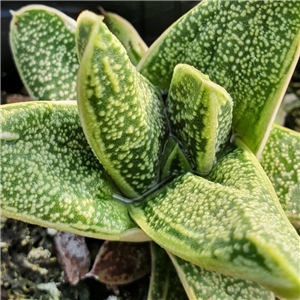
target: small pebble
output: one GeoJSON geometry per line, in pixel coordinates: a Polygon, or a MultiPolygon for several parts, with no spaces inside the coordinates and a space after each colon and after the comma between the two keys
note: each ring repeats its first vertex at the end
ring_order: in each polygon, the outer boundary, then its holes
{"type": "Polygon", "coordinates": [[[49,259],[51,255],[50,251],[41,247],[37,247],[39,248],[32,249],[28,254],[28,261],[30,261],[32,263],[38,264],[44,261],[49,259]]]}
{"type": "Polygon", "coordinates": [[[54,282],[51,282],[47,283],[42,283],[37,285],[37,289],[41,290],[46,291],[50,294],[51,298],[51,299],[55,300],[59,300],[61,295],[61,293],[58,289],[55,283],[54,282]]]}
{"type": "Polygon", "coordinates": [[[54,236],[57,234],[57,230],[56,229],[48,228],[47,229],[47,233],[48,235],[53,237],[54,236]]]}

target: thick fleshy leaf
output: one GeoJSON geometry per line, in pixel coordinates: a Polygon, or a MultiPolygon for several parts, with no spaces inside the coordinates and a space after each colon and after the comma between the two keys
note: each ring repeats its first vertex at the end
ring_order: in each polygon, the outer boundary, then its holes
{"type": "Polygon", "coordinates": [[[11,22],[10,41],[12,51],[16,66],[23,81],[31,97],[37,100],[47,100],[76,99],[76,78],[79,65],[76,53],[75,36],[76,21],[57,10],[43,5],[29,5],[16,12],[12,12],[13,18],[11,22]]]}
{"type": "Polygon", "coordinates": [[[174,67],[180,63],[185,63],[193,66],[202,72],[209,75],[210,79],[225,88],[230,94],[234,101],[233,120],[233,128],[254,153],[259,156],[264,146],[279,104],[299,57],[300,33],[300,2],[287,0],[279,1],[209,1],[205,0],[185,15],[164,32],[160,38],[153,44],[138,65],[139,71],[154,84],[165,90],[169,88],[174,67]]]}
{"type": "Polygon", "coordinates": [[[270,179],[273,185],[283,209],[291,222],[296,228],[300,228],[300,133],[277,125],[274,125],[267,143],[262,155],[261,163],[263,168],[270,179]]]}
{"type": "Polygon", "coordinates": [[[188,298],[179,279],[175,269],[167,254],[164,250],[154,243],[151,243],[151,253],[152,263],[151,278],[150,283],[147,300],[184,300],[188,298]]]}
{"type": "Polygon", "coordinates": [[[171,135],[167,140],[165,144],[161,160],[161,179],[162,181],[166,179],[177,175],[183,172],[191,171],[192,169],[190,164],[186,156],[181,149],[178,143],[179,141],[171,135]]]}
{"type": "Polygon", "coordinates": [[[1,106],[1,213],[6,216],[39,225],[86,236],[104,239],[122,240],[147,239],[144,235],[139,236],[140,229],[138,229],[130,218],[125,204],[113,198],[114,190],[108,180],[101,166],[87,144],[79,119],[76,101],[61,101],[59,102],[31,102],[1,106]]]}
{"type": "Polygon", "coordinates": [[[150,262],[150,248],[149,243],[135,243],[117,242],[105,241],[101,247],[95,261],[92,270],[85,277],[94,277],[100,281],[107,284],[118,285],[127,284],[136,281],[150,272],[151,263],[150,262]]]}
{"type": "Polygon", "coordinates": [[[88,272],[91,260],[89,250],[85,242],[85,238],[83,236],[75,235],[74,234],[60,231],[58,231],[53,239],[57,253],[65,275],[66,279],[70,284],[75,285],[79,282],[79,280],[85,276],[88,272]]]}
{"type": "MultiPolygon", "coordinates": [[[[92,30],[96,22],[100,21],[101,17],[87,10],[80,13],[80,14],[77,19],[76,33],[75,35],[76,39],[76,43],[77,53],[79,61],[81,61],[83,55],[88,42],[89,42],[91,36],[92,30]]],[[[102,19],[103,21],[103,16],[102,19]]]]}
{"type": "Polygon", "coordinates": [[[236,300],[244,299],[253,300],[274,300],[274,296],[273,293],[261,287],[257,284],[253,282],[222,275],[218,273],[208,271],[171,254],[169,255],[176,269],[187,294],[191,300],[204,300],[208,299],[213,300],[225,299],[236,300]]]}
{"type": "Polygon", "coordinates": [[[163,189],[143,201],[130,204],[130,212],[132,217],[151,238],[169,252],[208,270],[243,279],[254,281],[277,294],[287,298],[297,298],[300,286],[299,274],[300,270],[300,241],[296,232],[286,217],[279,203],[272,185],[254,155],[239,142],[239,147],[233,146],[228,152],[214,167],[210,176],[211,181],[188,173],[177,178],[163,189]]]}
{"type": "Polygon", "coordinates": [[[222,150],[226,141],[228,141],[231,128],[233,103],[229,94],[221,87],[209,80],[209,77],[189,65],[180,64],[175,67],[168,96],[166,103],[167,110],[172,132],[182,143],[188,152],[195,169],[201,174],[208,174],[216,160],[217,154],[222,150]]]}
{"type": "Polygon", "coordinates": [[[148,48],[147,46],[133,26],[125,19],[118,15],[114,13],[107,12],[103,9],[101,9],[101,12],[104,17],[104,22],[107,26],[110,31],[116,36],[125,48],[130,59],[132,64],[136,66],[146,52],[147,52],[148,48]]]}
{"type": "Polygon", "coordinates": [[[158,183],[159,163],[165,131],[163,104],[159,91],[138,73],[130,61],[123,46],[99,18],[92,30],[91,36],[81,61],[78,77],[78,98],[80,118],[87,140],[96,155],[116,184],[127,197],[132,198],[139,196],[158,183]]]}

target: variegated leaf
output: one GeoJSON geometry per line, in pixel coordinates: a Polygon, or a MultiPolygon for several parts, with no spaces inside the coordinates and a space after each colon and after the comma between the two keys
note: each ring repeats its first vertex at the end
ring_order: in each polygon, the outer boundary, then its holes
{"type": "Polygon", "coordinates": [[[131,63],[123,46],[99,18],[92,30],[89,41],[81,61],[78,77],[78,98],[80,118],[87,140],[96,155],[116,184],[127,197],[134,198],[145,192],[158,183],[159,161],[162,149],[162,143],[165,133],[165,128],[162,99],[158,90],[139,74],[131,63]]]}
{"type": "Polygon", "coordinates": [[[87,143],[79,121],[78,109],[75,101],[45,102],[31,102],[1,106],[1,214],[10,217],[31,223],[77,234],[96,238],[116,240],[149,240],[141,232],[130,218],[125,204],[113,198],[115,191],[105,174],[102,167],[94,156],[87,143]]]}
{"type": "Polygon", "coordinates": [[[151,251],[152,263],[151,278],[150,283],[147,300],[184,300],[188,298],[179,279],[175,269],[164,249],[160,248],[159,246],[154,243],[151,243],[151,251]]]}
{"type": "Polygon", "coordinates": [[[188,173],[179,177],[161,190],[142,201],[130,204],[130,214],[143,230],[156,242],[171,253],[208,270],[243,279],[254,281],[277,294],[286,298],[297,298],[300,285],[299,275],[300,259],[299,255],[300,247],[300,239],[283,212],[271,183],[256,158],[241,142],[237,142],[237,146],[231,146],[224,157],[215,165],[209,177],[211,181],[188,173]]]}
{"type": "Polygon", "coordinates": [[[88,42],[89,42],[91,36],[92,30],[96,22],[100,21],[101,17],[87,10],[82,12],[81,13],[77,18],[76,35],[75,33],[77,53],[79,61],[81,61],[83,55],[88,42]]]}
{"type": "Polygon", "coordinates": [[[216,160],[216,157],[223,148],[225,143],[228,141],[231,128],[233,103],[229,94],[221,87],[209,80],[209,77],[192,67],[184,64],[180,64],[175,67],[166,104],[167,111],[171,126],[171,130],[174,134],[182,143],[188,153],[195,168],[200,174],[208,174],[216,160]]]}
{"type": "Polygon", "coordinates": [[[262,155],[261,164],[273,185],[283,209],[291,222],[296,228],[300,228],[300,133],[277,125],[274,125],[267,143],[262,155]]]}
{"type": "Polygon", "coordinates": [[[183,172],[191,171],[192,169],[188,159],[185,153],[182,151],[180,145],[179,147],[179,142],[174,136],[170,136],[165,143],[162,155],[161,162],[161,181],[165,180],[166,179],[177,175],[183,172]]]}
{"type": "Polygon", "coordinates": [[[115,13],[107,12],[103,9],[101,9],[101,12],[104,17],[104,22],[107,26],[110,31],[116,36],[125,48],[132,63],[132,64],[136,66],[146,52],[147,52],[148,48],[147,46],[133,26],[125,19],[115,13]]]}
{"type": "Polygon", "coordinates": [[[210,77],[215,82],[225,88],[230,94],[234,101],[233,120],[233,128],[237,133],[256,155],[260,156],[275,117],[276,112],[298,59],[300,51],[300,1],[285,0],[281,1],[242,1],[218,1],[204,0],[165,31],[161,36],[150,48],[138,65],[138,70],[154,84],[165,90],[169,88],[174,67],[180,63],[185,63],[193,66],[210,77]]]}
{"type": "Polygon", "coordinates": [[[57,10],[43,5],[29,5],[16,12],[12,12],[13,18],[11,22],[10,38],[10,42],[14,60],[22,80],[30,95],[37,100],[73,100],[77,98],[76,93],[76,78],[79,65],[76,53],[75,38],[76,21],[57,10]]]}
{"type": "Polygon", "coordinates": [[[253,282],[222,275],[218,273],[208,271],[171,254],[169,255],[177,271],[183,285],[190,300],[204,300],[208,299],[213,300],[238,300],[242,299],[247,300],[274,300],[274,294],[271,292],[261,287],[257,284],[253,282]]]}

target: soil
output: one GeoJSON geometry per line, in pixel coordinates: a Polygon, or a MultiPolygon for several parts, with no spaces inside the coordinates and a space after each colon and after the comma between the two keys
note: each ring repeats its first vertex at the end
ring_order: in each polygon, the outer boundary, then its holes
{"type": "MultiPolygon", "coordinates": [[[[131,284],[123,286],[107,286],[99,282],[92,278],[83,279],[75,286],[70,285],[66,280],[58,259],[53,242],[53,237],[48,233],[46,228],[32,225],[19,221],[2,217],[1,220],[1,299],[38,299],[43,300],[54,299],[91,300],[95,299],[100,300],[104,299],[113,300],[143,300],[147,298],[147,289],[149,282],[149,275],[131,284]]],[[[103,241],[87,238],[86,242],[91,253],[92,259],[95,257],[103,241]]]]}
{"type": "MultiPolygon", "coordinates": [[[[123,286],[107,286],[91,278],[83,279],[75,286],[70,285],[65,279],[64,275],[57,257],[51,234],[47,233],[47,229],[3,217],[2,216],[1,221],[1,299],[39,299],[43,300],[54,299],[91,300],[95,299],[100,300],[146,300],[149,281],[149,275],[131,284],[123,286]]],[[[288,97],[292,96],[295,99],[291,109],[285,111],[285,118],[284,125],[300,132],[300,70],[299,63],[297,69],[294,74],[288,89],[288,97]]],[[[3,90],[1,94],[1,103],[10,103],[30,100],[24,89],[13,95],[7,95],[3,90]]],[[[91,253],[92,263],[103,241],[87,238],[86,242],[91,253]]]]}

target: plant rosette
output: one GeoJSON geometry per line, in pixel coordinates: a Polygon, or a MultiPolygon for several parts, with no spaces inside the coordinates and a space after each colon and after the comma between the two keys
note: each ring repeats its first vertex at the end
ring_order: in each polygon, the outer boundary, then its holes
{"type": "MultiPolygon", "coordinates": [[[[81,13],[76,22],[55,9],[40,5],[27,6],[13,13],[10,35],[11,48],[18,71],[32,98],[39,101],[1,106],[1,213],[5,216],[79,235],[112,241],[145,242],[152,240],[151,247],[152,268],[148,299],[274,299],[274,295],[288,299],[298,299],[300,287],[300,240],[295,228],[299,228],[300,134],[272,124],[299,56],[300,34],[300,1],[202,1],[165,31],[149,49],[129,23],[117,15],[104,12],[102,17],[86,10],[81,13]],[[161,92],[167,93],[165,102],[161,92]]],[[[99,263],[89,274],[105,278],[105,261],[99,256],[99,263]]],[[[131,247],[126,244],[131,260],[140,247],[131,247]]],[[[109,253],[118,247],[108,243],[102,253],[109,253]]],[[[136,276],[142,276],[148,268],[140,267],[136,276]]],[[[121,273],[122,283],[127,282],[128,277],[121,273]]]]}

